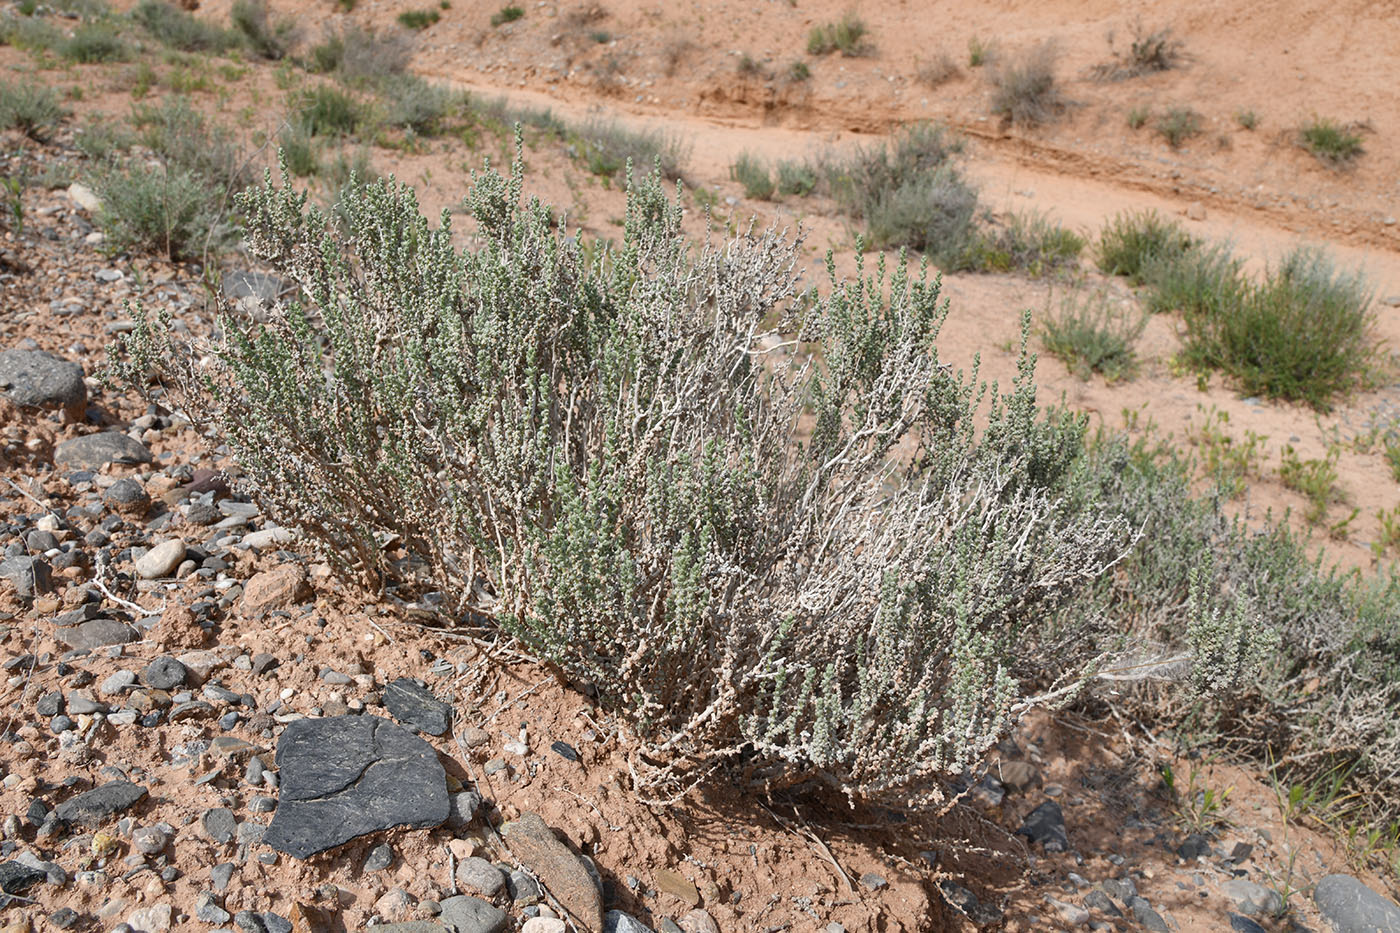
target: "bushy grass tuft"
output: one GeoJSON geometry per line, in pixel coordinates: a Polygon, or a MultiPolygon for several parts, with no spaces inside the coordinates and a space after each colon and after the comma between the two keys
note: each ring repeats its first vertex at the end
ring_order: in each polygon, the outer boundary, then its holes
{"type": "Polygon", "coordinates": [[[287,124],[279,131],[278,142],[280,158],[288,171],[295,177],[304,178],[319,174],[321,170],[320,156],[317,141],[307,131],[304,125],[295,121],[287,124]]]}
{"type": "MultiPolygon", "coordinates": [[[[396,17],[396,21],[405,28],[420,31],[424,30],[438,22],[441,17],[437,9],[430,9],[404,11],[396,17]]],[[[493,16],[493,26],[496,24],[493,16]]]]}
{"type": "Polygon", "coordinates": [[[591,173],[617,181],[622,182],[629,159],[636,173],[649,173],[654,165],[659,164],[663,177],[672,180],[683,179],[684,148],[678,140],[660,131],[628,128],[618,121],[595,118],[577,131],[577,143],[580,156],[591,173]]]}
{"type": "Polygon", "coordinates": [[[153,105],[139,105],[132,110],[131,123],[137,130],[137,140],[179,171],[199,176],[216,189],[237,192],[252,181],[253,173],[247,157],[238,143],[226,128],[213,125],[183,97],[172,95],[153,105]]]}
{"type": "Polygon", "coordinates": [[[1026,52],[1020,59],[1013,61],[1002,60],[991,74],[993,87],[992,112],[1001,116],[1014,126],[1031,127],[1052,121],[1062,113],[1067,102],[1057,86],[1055,75],[1056,52],[1052,43],[1042,43],[1026,52]]]}
{"type": "Polygon", "coordinates": [[[82,153],[90,159],[101,161],[128,150],[137,140],[124,123],[116,119],[92,119],[75,134],[74,145],[82,153]]]}
{"type": "Polygon", "coordinates": [[[238,44],[238,37],[229,31],[210,24],[163,0],[141,0],[131,15],[152,37],[168,47],[188,52],[205,51],[223,51],[238,44]]]}
{"type": "Polygon", "coordinates": [[[234,0],[230,13],[231,25],[242,37],[245,44],[252,52],[262,58],[270,60],[281,60],[289,54],[296,37],[295,23],[287,18],[271,21],[265,0],[234,0]]]}
{"type": "Polygon", "coordinates": [[[1037,213],[1018,213],[1010,216],[1005,221],[979,233],[974,246],[966,259],[965,268],[988,272],[1018,272],[1038,277],[1074,267],[1086,244],[1085,239],[1077,233],[1058,224],[1045,215],[1037,213]]]}
{"type": "Polygon", "coordinates": [[[54,89],[33,80],[24,80],[16,83],[0,82],[0,128],[17,129],[33,140],[42,143],[48,141],[61,121],[66,117],[67,113],[54,89]]]}
{"type": "Polygon", "coordinates": [[[1180,63],[1183,57],[1183,43],[1174,37],[1170,28],[1164,27],[1149,31],[1140,20],[1134,23],[1133,33],[1127,48],[1117,55],[1114,61],[1096,66],[1089,71],[1092,76],[1101,81],[1118,81],[1172,69],[1180,63]]]}
{"type": "Polygon", "coordinates": [[[960,266],[977,241],[974,223],[977,205],[977,193],[953,166],[946,164],[875,192],[862,209],[871,246],[882,249],[904,247],[925,252],[939,264],[948,267],[960,266]]]}
{"type": "Polygon", "coordinates": [[[928,60],[919,62],[916,69],[916,79],[922,84],[930,88],[936,88],[960,76],[960,70],[954,58],[945,51],[938,51],[928,60]]]}
{"type": "Polygon", "coordinates": [[[813,55],[824,55],[837,50],[847,57],[857,57],[873,54],[874,49],[867,37],[868,29],[864,21],[852,12],[848,12],[838,21],[814,27],[808,35],[807,52],[813,55]]]}
{"type": "Polygon", "coordinates": [[[360,101],[336,87],[324,84],[301,93],[297,105],[295,119],[310,136],[351,136],[359,129],[365,118],[364,106],[360,101]]]}
{"type": "Polygon", "coordinates": [[[1062,299],[1058,311],[1047,311],[1042,321],[1042,339],[1046,350],[1063,361],[1072,372],[1086,380],[1095,372],[1111,383],[1132,378],[1138,368],[1134,346],[1146,324],[1146,316],[1129,301],[1116,299],[1101,289],[1085,295],[1071,294],[1062,299]]]}
{"type": "Polygon", "coordinates": [[[127,61],[133,56],[132,48],[114,29],[110,23],[90,23],[79,26],[70,37],[59,46],[60,55],[69,61],[82,64],[91,64],[127,61]]]}
{"type": "Polygon", "coordinates": [[[739,182],[744,188],[745,196],[752,199],[771,200],[777,188],[768,166],[759,159],[746,152],[741,154],[731,167],[730,178],[739,182]]]}
{"type": "Polygon", "coordinates": [[[776,166],[778,194],[806,197],[817,187],[819,180],[818,172],[809,163],[793,160],[780,160],[776,166]]]}
{"type": "Polygon", "coordinates": [[[525,13],[524,8],[514,5],[508,5],[503,7],[490,17],[491,26],[495,27],[518,20],[524,17],[525,13]]]}
{"type": "Polygon", "coordinates": [[[1315,117],[1299,130],[1299,144],[1324,163],[1335,166],[1346,165],[1364,152],[1360,135],[1346,126],[1327,118],[1315,117]]]}
{"type": "Polygon", "coordinates": [[[378,33],[350,24],[326,33],[322,41],[310,49],[308,64],[310,70],[324,74],[335,74],[337,78],[354,85],[377,86],[404,73],[411,58],[413,50],[413,39],[401,32],[378,33]]]}
{"type": "Polygon", "coordinates": [[[95,189],[103,204],[97,219],[105,235],[107,248],[120,252],[154,253],[175,261],[200,259],[207,250],[216,251],[231,240],[234,230],[228,222],[228,206],[221,203],[221,192],[210,185],[207,179],[178,167],[167,165],[152,166],[139,160],[121,166],[112,166],[94,175],[95,189]]]}
{"type": "Polygon", "coordinates": [[[1156,130],[1173,149],[1180,148],[1186,141],[1202,132],[1204,123],[1202,116],[1190,107],[1173,107],[1158,117],[1155,126],[1156,130]]]}
{"type": "Polygon", "coordinates": [[[1344,496],[1339,485],[1340,476],[1337,466],[1339,451],[1335,448],[1329,449],[1322,459],[1300,457],[1292,445],[1288,443],[1282,450],[1280,456],[1279,478],[1285,487],[1303,495],[1308,503],[1304,516],[1308,524],[1319,524],[1326,516],[1326,512],[1332,504],[1344,501],[1344,496]]]}
{"type": "Polygon", "coordinates": [[[1151,313],[1180,312],[1184,314],[1213,313],[1229,313],[1224,310],[1238,306],[1243,299],[1244,283],[1241,274],[1241,262],[1233,257],[1227,245],[1196,244],[1186,249],[1171,249],[1149,256],[1141,266],[1140,279],[1149,286],[1144,300],[1151,313]]]}
{"type": "Polygon", "coordinates": [[[1100,234],[1096,249],[1096,259],[1099,270],[1106,274],[1126,276],[1134,284],[1141,284],[1144,267],[1152,257],[1169,256],[1185,251],[1191,244],[1191,239],[1176,222],[1165,219],[1154,210],[1145,211],[1120,213],[1107,223],[1100,234]]]}
{"type": "Polygon", "coordinates": [[[1326,411],[1335,397],[1355,388],[1368,371],[1375,356],[1371,297],[1361,274],[1336,271],[1324,252],[1302,248],[1290,254],[1258,284],[1238,286],[1241,300],[1232,304],[1209,303],[1183,315],[1187,331],[1184,357],[1197,365],[1218,368],[1232,375],[1246,394],[1303,402],[1326,411]]]}

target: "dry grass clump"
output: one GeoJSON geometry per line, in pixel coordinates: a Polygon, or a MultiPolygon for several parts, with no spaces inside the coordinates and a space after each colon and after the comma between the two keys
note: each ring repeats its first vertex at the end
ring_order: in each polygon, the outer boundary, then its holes
{"type": "MultiPolygon", "coordinates": [[[[1114,61],[1097,65],[1090,69],[1090,75],[1098,81],[1120,81],[1169,70],[1179,66],[1184,60],[1184,43],[1173,36],[1172,31],[1168,26],[1149,31],[1139,19],[1134,25],[1132,35],[1127,48],[1116,54],[1114,61]]],[[[1109,42],[1111,51],[1114,45],[1114,37],[1110,33],[1109,42]]]]}
{"type": "Polygon", "coordinates": [[[1055,69],[1057,53],[1052,43],[1042,43],[1029,50],[1016,60],[1001,59],[990,74],[993,87],[992,110],[1014,126],[1031,127],[1053,121],[1065,110],[1068,103],[1056,84],[1055,69]]]}

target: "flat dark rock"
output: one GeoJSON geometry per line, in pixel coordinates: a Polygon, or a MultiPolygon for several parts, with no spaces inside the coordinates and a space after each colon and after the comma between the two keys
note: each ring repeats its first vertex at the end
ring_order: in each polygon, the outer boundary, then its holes
{"type": "Polygon", "coordinates": [[[59,444],[54,449],[54,464],[65,469],[87,469],[96,470],[108,463],[133,464],[147,464],[153,462],[153,457],[145,446],[127,435],[117,432],[104,432],[70,439],[59,444]]]}
{"type": "Polygon", "coordinates": [[[431,735],[440,736],[449,729],[452,716],[452,707],[435,696],[424,686],[411,678],[401,677],[387,684],[384,693],[384,704],[395,719],[431,735]]]}
{"type": "Polygon", "coordinates": [[[441,903],[441,913],[438,919],[453,933],[499,933],[509,926],[509,917],[501,910],[481,899],[463,895],[445,898],[441,903]]]}
{"type": "Polygon", "coordinates": [[[0,864],[0,890],[6,894],[17,895],[23,895],[33,884],[45,880],[47,876],[45,872],[23,864],[17,861],[7,861],[0,864]]]}
{"type": "Polygon", "coordinates": [[[127,809],[146,796],[147,792],[143,786],[128,781],[116,780],[76,796],[59,805],[55,811],[58,818],[67,822],[78,822],[93,826],[99,826],[112,816],[127,809]]]}
{"type": "Polygon", "coordinates": [[[49,592],[53,588],[49,564],[42,559],[29,555],[20,555],[0,561],[0,578],[7,579],[13,584],[18,595],[27,598],[49,592]]]}
{"type": "Polygon", "coordinates": [[[0,352],[0,392],[18,406],[33,408],[48,408],[62,410],[70,421],[80,421],[85,414],[87,397],[83,368],[77,363],[67,361],[46,352],[13,349],[0,352]]]}
{"type": "Polygon", "coordinates": [[[1320,911],[1335,933],[1400,933],[1400,906],[1374,891],[1355,878],[1347,875],[1333,874],[1320,879],[1315,889],[1314,898],[1320,911]]]}
{"type": "Polygon", "coordinates": [[[1028,815],[1023,824],[1015,833],[1028,837],[1031,843],[1041,843],[1047,853],[1068,851],[1069,845],[1062,809],[1055,800],[1047,800],[1028,815]]]}
{"type": "Polygon", "coordinates": [[[55,634],[59,640],[73,649],[92,650],[109,645],[124,644],[137,640],[138,634],[134,629],[124,623],[112,619],[99,618],[73,626],[58,629],[55,634]]]}
{"type": "Polygon", "coordinates": [[[278,810],[263,839],[272,848],[303,859],[373,832],[399,826],[426,828],[442,824],[450,813],[445,773],[432,747],[416,735],[386,719],[367,715],[296,720],[288,725],[278,742],[275,757],[281,783],[278,810]]]}

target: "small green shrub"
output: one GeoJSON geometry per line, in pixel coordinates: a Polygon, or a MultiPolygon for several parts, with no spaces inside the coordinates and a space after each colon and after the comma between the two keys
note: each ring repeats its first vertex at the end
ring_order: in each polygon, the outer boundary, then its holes
{"type": "Polygon", "coordinates": [[[201,20],[163,0],[142,0],[131,14],[134,20],[154,38],[165,46],[187,52],[206,51],[223,51],[237,44],[237,37],[228,31],[201,20]]]}
{"type": "Polygon", "coordinates": [[[1010,216],[1005,222],[979,234],[974,248],[967,258],[966,268],[990,272],[1018,272],[1040,277],[1073,267],[1086,244],[1083,237],[1038,213],[1018,213],[1010,216]]]}
{"type": "Polygon", "coordinates": [[[90,159],[98,161],[105,160],[114,155],[128,150],[136,142],[136,138],[121,121],[110,119],[98,119],[84,125],[75,135],[74,144],[77,149],[90,159]]]}
{"type": "Polygon", "coordinates": [[[978,68],[988,64],[994,59],[994,45],[974,36],[968,41],[969,59],[969,67],[978,68]]]}
{"type": "Polygon", "coordinates": [[[936,262],[947,267],[960,267],[977,242],[974,222],[977,205],[977,194],[952,165],[943,165],[932,171],[879,192],[864,208],[869,244],[877,249],[905,247],[927,253],[936,262]]]}
{"type": "Polygon", "coordinates": [[[230,13],[231,25],[242,37],[245,45],[255,54],[264,59],[279,61],[288,55],[295,40],[296,31],[294,22],[283,18],[273,23],[270,19],[265,0],[234,0],[230,13]]]}
{"type": "Polygon", "coordinates": [[[629,159],[636,172],[647,172],[659,162],[663,176],[674,181],[683,178],[684,149],[678,140],[659,131],[632,129],[615,120],[595,118],[578,130],[580,156],[591,173],[622,182],[629,159]]]}
{"type": "Polygon", "coordinates": [[[1203,118],[1196,110],[1186,107],[1172,107],[1157,119],[1155,126],[1156,130],[1173,149],[1180,148],[1185,141],[1201,133],[1203,129],[1203,118]]]}
{"type": "Polygon", "coordinates": [[[441,85],[428,82],[415,75],[403,74],[381,83],[380,90],[384,111],[382,119],[388,125],[405,129],[422,136],[434,136],[441,132],[446,121],[466,108],[466,96],[441,85]]]}
{"type": "Polygon", "coordinates": [[[824,55],[834,51],[840,51],[845,57],[858,57],[873,54],[874,50],[867,37],[868,29],[864,21],[851,12],[847,12],[839,21],[814,27],[808,35],[807,52],[813,55],[824,55]]]}
{"type": "MultiPolygon", "coordinates": [[[[439,10],[431,9],[405,11],[396,16],[396,21],[405,28],[419,31],[424,30],[437,23],[441,18],[439,10]]],[[[505,9],[517,10],[521,16],[524,13],[517,7],[509,7],[505,9]]],[[[499,25],[495,18],[501,14],[492,17],[492,25],[499,25]]]]}
{"type": "Polygon", "coordinates": [[[1228,412],[1212,407],[1208,412],[1199,404],[1196,409],[1205,416],[1202,423],[1187,432],[1187,439],[1201,451],[1203,468],[1221,495],[1228,499],[1238,499],[1247,491],[1249,478],[1262,476],[1265,447],[1268,437],[1247,428],[1242,441],[1229,430],[1230,420],[1228,412]]]}
{"type": "Polygon", "coordinates": [[[1325,163],[1336,166],[1348,163],[1364,152],[1360,135],[1345,126],[1326,118],[1315,117],[1299,130],[1299,145],[1325,163]]]}
{"type": "Polygon", "coordinates": [[[1176,222],[1163,219],[1154,209],[1146,211],[1120,213],[1107,223],[1100,234],[1096,250],[1096,260],[1099,270],[1106,274],[1126,276],[1134,285],[1143,283],[1143,272],[1148,260],[1154,257],[1168,257],[1190,248],[1191,240],[1176,222]]]}
{"type": "Polygon", "coordinates": [[[296,120],[310,136],[352,136],[361,126],[365,117],[363,105],[344,91],[329,85],[321,85],[301,93],[296,112],[296,120]]]}
{"type": "Polygon", "coordinates": [[[1056,55],[1053,45],[1045,42],[1028,51],[1020,60],[1013,62],[1002,61],[992,73],[991,80],[993,85],[992,112],[1001,116],[1012,125],[1030,127],[1052,121],[1066,108],[1066,102],[1057,85],[1054,70],[1056,55]]]}
{"type": "Polygon", "coordinates": [[[1139,129],[1146,124],[1151,115],[1150,108],[1143,106],[1135,106],[1129,110],[1127,117],[1127,122],[1130,128],[1135,130],[1139,129]]]}
{"type": "Polygon", "coordinates": [[[24,17],[16,19],[7,17],[0,17],[0,44],[8,45],[20,50],[38,55],[59,49],[66,40],[66,36],[46,19],[35,17],[24,17]]]}
{"type": "Polygon", "coordinates": [[[1042,413],[1036,405],[1032,354],[1023,351],[1014,385],[979,407],[987,387],[940,367],[935,339],[946,312],[937,283],[904,267],[839,283],[817,301],[797,301],[797,248],[774,235],[743,235],[720,247],[691,246],[681,232],[682,209],[655,174],[629,190],[622,246],[577,243],[538,199],[522,203],[520,167],[508,178],[484,171],[467,197],[480,240],[466,253],[421,215],[410,187],[380,184],[347,190],[336,224],[297,193],[268,184],[241,200],[253,254],[303,286],[306,305],[273,306],[266,326],[229,316],[225,340],[197,352],[138,308],[129,362],[114,354],[117,378],[140,391],[153,370],[174,403],[229,445],[265,510],[300,533],[346,582],[376,579],[408,595],[420,566],[453,615],[475,606],[631,723],[639,752],[630,766],[637,792],[677,793],[722,773],[768,788],[817,782],[863,799],[926,801],[997,741],[1030,688],[1030,663],[1077,678],[1093,658],[1080,645],[1097,634],[1092,618],[1052,639],[1038,620],[1101,576],[1132,544],[1133,530],[1110,513],[1076,509],[1053,491],[1081,445],[1085,420],[1042,413]],[[810,342],[823,365],[811,366],[806,351],[753,356],[757,347],[810,342]]]}
{"type": "Polygon", "coordinates": [[[1303,495],[1308,501],[1305,517],[1309,524],[1317,524],[1323,520],[1330,505],[1344,500],[1339,486],[1338,451],[1334,448],[1330,448],[1323,459],[1301,459],[1291,444],[1285,446],[1281,452],[1279,477],[1285,487],[1303,495]]]}
{"type": "Polygon", "coordinates": [[[17,8],[19,13],[23,16],[29,17],[34,15],[38,8],[38,4],[37,0],[22,0],[17,8]]]}
{"type": "Polygon", "coordinates": [[[0,217],[13,233],[18,235],[23,233],[25,213],[23,198],[24,184],[23,178],[11,175],[0,176],[0,217]]]}
{"type": "Polygon", "coordinates": [[[745,196],[752,199],[771,200],[774,194],[776,186],[769,168],[757,158],[747,153],[742,153],[732,165],[730,171],[730,178],[743,185],[745,196]]]}
{"type": "Polygon", "coordinates": [[[227,129],[209,124],[205,117],[184,98],[172,94],[155,105],[139,105],[132,110],[131,123],[137,130],[137,141],[155,152],[162,160],[182,173],[199,176],[218,189],[236,192],[251,182],[253,175],[247,156],[227,129]]]}
{"type": "Polygon", "coordinates": [[[304,125],[299,122],[293,121],[284,126],[279,132],[278,141],[280,157],[288,172],[297,177],[302,178],[317,175],[321,169],[320,158],[316,141],[307,131],[304,125]]]}
{"type": "Polygon", "coordinates": [[[1185,314],[1186,335],[1184,355],[1197,366],[1219,368],[1233,376],[1245,393],[1302,402],[1324,411],[1334,398],[1354,388],[1368,371],[1375,356],[1370,295],[1361,275],[1337,272],[1323,252],[1301,248],[1292,253],[1260,283],[1243,288],[1240,302],[1230,306],[1208,306],[1185,314]]]}
{"type": "Polygon", "coordinates": [[[1094,372],[1102,375],[1108,383],[1113,383],[1132,378],[1138,368],[1134,346],[1146,325],[1146,316],[1130,303],[1115,299],[1101,289],[1086,295],[1069,295],[1062,299],[1058,312],[1047,312],[1042,321],[1042,340],[1046,350],[1064,362],[1070,371],[1086,381],[1094,372]]]}
{"type": "Polygon", "coordinates": [[[1258,115],[1251,109],[1236,111],[1235,117],[1237,124],[1243,129],[1252,131],[1258,126],[1258,115]]]}
{"type": "Polygon", "coordinates": [[[95,189],[102,203],[97,220],[105,235],[107,247],[118,252],[159,254],[173,261],[199,259],[208,250],[216,250],[229,242],[234,231],[227,221],[227,205],[221,203],[223,193],[209,184],[207,179],[177,167],[159,166],[133,161],[124,166],[108,168],[95,175],[95,189]]]}
{"type": "Polygon", "coordinates": [[[1174,37],[1170,28],[1165,27],[1154,30],[1147,30],[1141,21],[1137,21],[1127,49],[1118,54],[1114,61],[1096,66],[1089,71],[1099,81],[1119,81],[1168,70],[1177,66],[1182,58],[1183,43],[1174,37]]]}
{"type": "Polygon", "coordinates": [[[54,89],[35,81],[22,81],[18,83],[0,82],[0,128],[17,129],[36,142],[47,142],[67,113],[54,89]]]}
{"type": "Polygon", "coordinates": [[[128,61],[132,56],[132,47],[116,33],[110,24],[93,24],[80,25],[70,38],[60,45],[59,52],[63,58],[76,63],[90,64],[128,61]]]}
{"type": "Polygon", "coordinates": [[[412,39],[401,32],[377,33],[350,23],[337,30],[328,31],[321,42],[311,48],[308,65],[314,72],[326,74],[333,73],[344,82],[358,86],[379,86],[405,73],[413,51],[412,39]]]}
{"type": "Polygon", "coordinates": [[[804,197],[810,194],[817,186],[819,179],[816,170],[806,163],[792,160],[780,160],[777,164],[777,189],[780,194],[804,197]]]}
{"type": "Polygon", "coordinates": [[[490,22],[493,27],[497,27],[504,24],[516,21],[524,17],[525,13],[524,9],[518,6],[508,5],[503,7],[490,17],[490,22]]]}
{"type": "Polygon", "coordinates": [[[1390,470],[1392,477],[1396,482],[1400,482],[1400,438],[1394,437],[1387,437],[1384,441],[1383,451],[1386,462],[1390,470]]]}
{"type": "Polygon", "coordinates": [[[1149,256],[1141,263],[1139,277],[1148,287],[1145,304],[1152,313],[1181,312],[1185,314],[1224,313],[1241,303],[1246,287],[1241,272],[1241,261],[1233,257],[1227,245],[1196,244],[1187,249],[1168,249],[1149,256]]]}
{"type": "Polygon", "coordinates": [[[811,75],[810,68],[805,61],[795,60],[790,65],[787,71],[787,76],[790,81],[797,83],[804,82],[810,79],[811,75]]]}

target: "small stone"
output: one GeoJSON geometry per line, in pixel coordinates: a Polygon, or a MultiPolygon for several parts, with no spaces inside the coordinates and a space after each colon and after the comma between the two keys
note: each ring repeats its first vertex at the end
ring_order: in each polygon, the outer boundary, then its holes
{"type": "Polygon", "coordinates": [[[136,911],[128,917],[127,922],[134,933],[163,933],[171,928],[172,910],[170,903],[159,903],[136,911]]]}
{"type": "Polygon", "coordinates": [[[860,877],[861,884],[869,890],[879,890],[888,886],[887,880],[879,874],[872,872],[867,872],[860,877]]]}
{"type": "Polygon", "coordinates": [[[1034,765],[1026,761],[1010,761],[1002,764],[1000,768],[999,780],[1005,789],[1018,794],[1023,793],[1039,784],[1040,780],[1039,772],[1034,765]]]}
{"type": "Polygon", "coordinates": [[[69,197],[74,203],[89,213],[94,214],[101,210],[102,201],[90,187],[78,182],[74,182],[65,190],[69,197]]]}
{"type": "Polygon", "coordinates": [[[698,908],[690,911],[680,919],[679,926],[683,933],[719,933],[717,925],[708,912],[698,908]]]}
{"type": "Polygon", "coordinates": [[[458,887],[469,892],[489,899],[495,897],[505,886],[506,880],[504,874],[494,865],[485,859],[474,856],[462,860],[458,865],[455,876],[458,887]]]}
{"type": "Polygon", "coordinates": [[[1370,888],[1354,877],[1341,874],[1334,874],[1323,877],[1315,888],[1314,899],[1322,915],[1337,933],[1395,933],[1400,930],[1400,906],[1370,888]]]}
{"type": "Polygon", "coordinates": [[[474,790],[464,790],[449,795],[449,813],[447,822],[450,827],[456,829],[462,829],[470,825],[475,819],[483,802],[481,794],[474,790]]]}
{"type": "Polygon", "coordinates": [[[141,671],[141,680],[146,686],[160,690],[171,690],[184,685],[188,672],[184,665],[174,657],[164,655],[154,659],[141,671]]]}
{"type": "Polygon", "coordinates": [[[68,929],[76,925],[82,916],[75,910],[69,907],[65,907],[57,910],[49,916],[48,921],[51,925],[59,929],[68,929]]]}
{"type": "Polygon", "coordinates": [[[653,933],[646,925],[632,916],[617,910],[611,910],[606,913],[602,927],[603,933],[653,933]]]}
{"type": "Polygon", "coordinates": [[[12,349],[0,352],[0,394],[18,407],[59,410],[70,423],[83,420],[86,411],[87,393],[82,365],[64,360],[44,351],[12,349]]]}
{"type": "Polygon", "coordinates": [[[234,917],[234,926],[243,933],[268,933],[261,914],[251,910],[239,910],[234,917]]]}
{"type": "Polygon", "coordinates": [[[1084,907],[1097,911],[1114,918],[1122,917],[1122,913],[1106,893],[1100,890],[1091,890],[1084,896],[1084,907]]]}
{"type": "Polygon", "coordinates": [[[1192,833],[1183,839],[1176,849],[1177,855],[1183,859],[1189,861],[1210,853],[1210,843],[1207,837],[1198,833],[1192,833]]]}
{"type": "Polygon", "coordinates": [[[1053,898],[1047,898],[1048,903],[1057,911],[1066,925],[1072,927],[1077,927],[1087,925],[1090,919],[1090,913],[1080,906],[1060,901],[1053,898]]]}
{"type": "Polygon", "coordinates": [[[226,808],[214,808],[205,811],[201,817],[201,823],[205,831],[214,842],[224,844],[232,841],[237,828],[237,821],[232,811],[226,808]]]}
{"type": "Polygon", "coordinates": [[[174,538],[165,541],[153,548],[135,562],[134,568],[139,576],[144,579],[155,579],[169,576],[186,556],[186,544],[180,539],[174,538]]]}
{"type": "Polygon", "coordinates": [[[198,920],[204,923],[216,925],[228,923],[232,916],[219,905],[212,893],[204,892],[199,895],[195,902],[195,915],[198,920]]]}
{"type": "Polygon", "coordinates": [[[106,677],[99,686],[98,692],[105,696],[117,696],[122,694],[136,683],[136,673],[128,670],[120,670],[106,677]]]}
{"type": "Polygon", "coordinates": [[[32,886],[47,879],[46,872],[16,861],[0,862],[0,890],[7,894],[22,895],[32,886]]]}
{"type": "Polygon", "coordinates": [[[1282,897],[1274,890],[1245,879],[1234,879],[1225,883],[1223,887],[1225,893],[1235,904],[1241,913],[1250,916],[1267,915],[1271,916],[1279,914],[1283,907],[1282,897]]]}
{"type": "Polygon", "coordinates": [[[406,891],[400,888],[393,888],[380,897],[375,903],[375,912],[382,918],[391,922],[396,922],[408,919],[411,909],[416,903],[416,899],[406,891]]]}
{"type": "Polygon", "coordinates": [[[1266,929],[1247,917],[1231,912],[1228,916],[1231,930],[1235,933],[1267,933],[1266,929]]]}
{"type": "Polygon", "coordinates": [[[384,691],[384,705],[395,718],[404,724],[412,726],[428,734],[437,736],[445,733],[451,725],[452,707],[435,696],[420,682],[403,676],[387,684],[384,691]]]}
{"type": "Polygon", "coordinates": [[[231,879],[236,866],[232,863],[222,863],[214,866],[210,869],[211,881],[216,892],[221,892],[226,889],[231,879]]]}
{"type": "Polygon", "coordinates": [[[578,762],[580,758],[578,751],[570,744],[561,740],[552,742],[551,748],[555,753],[571,762],[578,762]]]}
{"type": "Polygon", "coordinates": [[[47,593],[52,590],[52,579],[49,564],[41,558],[22,554],[0,561],[0,579],[7,579],[13,584],[16,594],[27,599],[47,593]]]}
{"type": "Polygon", "coordinates": [[[54,464],[63,470],[98,470],[109,463],[132,464],[132,465],[153,463],[153,458],[148,449],[138,441],[120,432],[103,432],[71,439],[58,444],[54,451],[54,464]]]}
{"type": "Polygon", "coordinates": [[[58,640],[75,650],[92,650],[111,645],[124,644],[137,640],[139,636],[133,628],[119,621],[103,618],[98,618],[78,625],[57,630],[55,634],[58,640]]]}
{"type": "Polygon", "coordinates": [[[543,892],[539,884],[533,876],[526,872],[517,870],[511,870],[506,877],[506,887],[514,905],[521,907],[528,907],[539,903],[543,896],[543,892]]]}
{"type": "Polygon", "coordinates": [[[156,855],[164,850],[169,841],[169,835],[159,827],[153,826],[136,830],[132,836],[133,847],[139,852],[146,855],[156,855]]]}
{"type": "Polygon", "coordinates": [[[393,863],[394,856],[393,849],[387,844],[381,844],[371,849],[364,863],[363,870],[367,872],[377,872],[389,868],[393,863]]]}
{"type": "Polygon", "coordinates": [[[556,918],[533,917],[526,919],[521,928],[521,933],[567,933],[567,922],[556,918]]]}
{"type": "Polygon", "coordinates": [[[247,617],[253,617],[274,609],[284,608],[306,600],[312,596],[304,568],[295,564],[285,564],[276,568],[256,574],[245,583],[243,593],[238,602],[238,614],[247,617]]]}
{"type": "Polygon", "coordinates": [[[680,873],[670,869],[658,869],[655,874],[654,881],[657,889],[679,899],[689,908],[694,908],[699,904],[700,898],[698,890],[693,882],[680,873]]]}
{"type": "Polygon", "coordinates": [[[504,912],[478,898],[459,895],[442,900],[440,918],[447,927],[457,933],[500,933],[507,928],[510,919],[504,912]]]}
{"type": "Polygon", "coordinates": [[[76,796],[59,805],[55,811],[58,818],[66,822],[78,822],[97,827],[114,815],[127,809],[146,796],[146,788],[128,781],[116,780],[76,796]]]}
{"type": "Polygon", "coordinates": [[[1128,904],[1135,920],[1145,928],[1153,933],[1171,933],[1170,929],[1165,920],[1160,913],[1153,909],[1147,900],[1141,897],[1132,897],[1128,904]]]}
{"type": "Polygon", "coordinates": [[[1030,813],[1016,833],[1027,837],[1032,844],[1041,843],[1047,853],[1068,851],[1069,845],[1062,810],[1056,801],[1048,800],[1030,813]]]}
{"type": "Polygon", "coordinates": [[[143,485],[134,478],[127,477],[119,480],[107,489],[103,496],[103,503],[115,511],[127,517],[138,518],[145,515],[151,503],[151,498],[143,485]]]}

